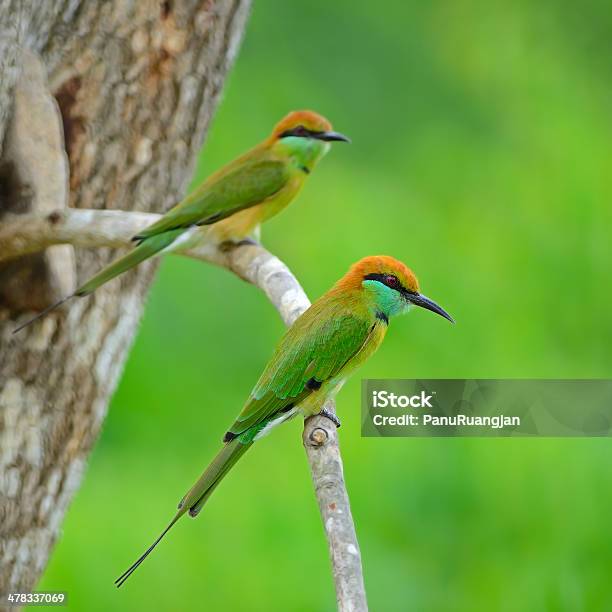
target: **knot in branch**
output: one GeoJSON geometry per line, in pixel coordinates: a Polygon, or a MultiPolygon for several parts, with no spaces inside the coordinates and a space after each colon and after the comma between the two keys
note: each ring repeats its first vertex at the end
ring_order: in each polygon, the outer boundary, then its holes
{"type": "Polygon", "coordinates": [[[313,443],[313,446],[323,446],[327,441],[329,437],[327,432],[324,428],[317,427],[312,430],[309,436],[310,441],[313,443]]]}

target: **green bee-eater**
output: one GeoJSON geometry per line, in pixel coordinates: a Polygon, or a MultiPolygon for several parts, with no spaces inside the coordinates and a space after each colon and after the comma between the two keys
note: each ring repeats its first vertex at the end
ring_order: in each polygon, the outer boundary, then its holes
{"type": "Polygon", "coordinates": [[[169,525],[146,551],[115,583],[120,587],[142,562],[174,524],[187,512],[193,517],[198,514],[218,484],[250,446],[274,427],[299,413],[306,417],[320,413],[339,423],[336,416],[324,410],[325,402],[334,397],[350,374],[376,351],[386,334],[391,317],[405,312],[413,305],[425,308],[454,321],[441,307],[420,293],[416,277],[404,264],[388,256],[366,257],[352,266],[348,273],[310,307],[286,332],[239,415],[224,437],[224,446],[178,505],[178,510],[169,525]]]}
{"type": "Polygon", "coordinates": [[[238,242],[258,234],[260,224],[277,214],[293,200],[302,188],[306,178],[330,148],[330,142],[337,141],[351,142],[346,136],[334,131],[328,120],[312,111],[296,111],[290,113],[276,125],[271,135],[261,143],[212,175],[181,202],[168,211],[162,218],[132,238],[137,246],[127,254],[112,263],[82,285],[71,295],[54,304],[15,330],[17,332],[71,298],[89,295],[103,284],[155,255],[165,252],[185,249],[194,244],[207,243],[217,244],[229,241],[238,242]]]}

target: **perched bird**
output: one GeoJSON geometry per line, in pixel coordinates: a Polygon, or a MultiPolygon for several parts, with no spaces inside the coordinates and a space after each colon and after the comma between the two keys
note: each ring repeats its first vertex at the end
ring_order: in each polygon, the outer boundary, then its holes
{"type": "Polygon", "coordinates": [[[316,301],[286,332],[239,415],[224,437],[224,446],[178,505],[178,510],[169,525],[139,559],[114,582],[120,587],[149,554],[175,523],[187,512],[193,517],[198,514],[216,487],[242,455],[260,438],[269,433],[271,429],[299,413],[306,417],[321,413],[340,425],[335,415],[323,409],[325,402],[334,397],[350,374],[376,351],[386,334],[391,317],[408,311],[412,305],[430,310],[454,322],[450,315],[434,302],[420,293],[416,277],[402,262],[387,256],[374,256],[361,259],[325,294],[316,301]]]}
{"type": "Polygon", "coordinates": [[[306,178],[329,149],[332,141],[351,142],[346,136],[334,131],[328,120],[312,111],[296,111],[290,113],[276,125],[271,135],[261,143],[212,175],[181,202],[168,211],[162,218],[133,237],[136,247],[124,256],[116,260],[78,288],[73,294],[52,305],[16,329],[15,333],[72,298],[87,296],[105,283],[156,254],[189,248],[192,244],[209,243],[238,242],[258,233],[260,224],[276,215],[294,199],[302,187],[306,178]]]}

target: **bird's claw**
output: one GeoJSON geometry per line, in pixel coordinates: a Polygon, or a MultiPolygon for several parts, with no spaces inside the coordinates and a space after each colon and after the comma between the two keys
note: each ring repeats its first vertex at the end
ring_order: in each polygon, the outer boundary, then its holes
{"type": "Polygon", "coordinates": [[[229,252],[239,247],[244,246],[259,246],[259,243],[253,239],[249,238],[245,238],[238,241],[227,240],[223,242],[219,245],[219,250],[225,253],[229,252]]]}
{"type": "Polygon", "coordinates": [[[323,408],[320,412],[319,414],[331,420],[336,426],[336,428],[340,428],[341,426],[341,422],[335,413],[325,408],[323,408]]]}

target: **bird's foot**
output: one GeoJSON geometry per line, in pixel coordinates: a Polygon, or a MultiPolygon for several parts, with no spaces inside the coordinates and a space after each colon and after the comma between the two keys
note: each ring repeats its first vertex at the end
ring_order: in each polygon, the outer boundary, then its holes
{"type": "Polygon", "coordinates": [[[244,238],[244,239],[237,241],[228,240],[223,242],[219,245],[219,250],[222,252],[227,253],[239,247],[244,246],[259,246],[258,242],[250,238],[244,238]]]}
{"type": "Polygon", "coordinates": [[[337,428],[341,428],[341,422],[335,413],[325,408],[324,408],[320,411],[319,415],[323,416],[329,419],[335,424],[337,428]]]}

